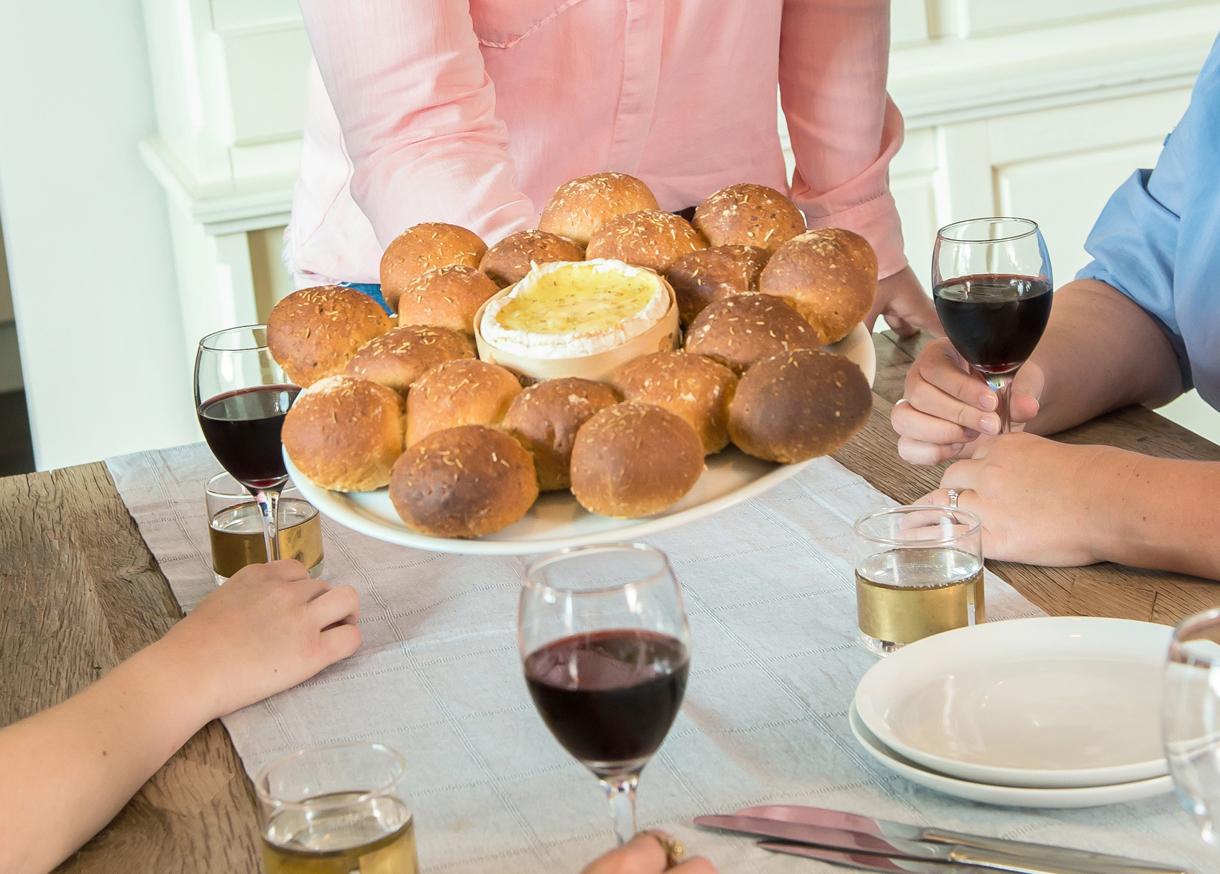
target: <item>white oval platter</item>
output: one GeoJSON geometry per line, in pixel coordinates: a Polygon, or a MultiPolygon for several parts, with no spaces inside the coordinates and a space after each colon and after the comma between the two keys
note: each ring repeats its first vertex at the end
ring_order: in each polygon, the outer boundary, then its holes
{"type": "MultiPolygon", "coordinates": [[[[569,492],[544,493],[522,520],[494,534],[477,539],[441,538],[412,531],[401,522],[385,489],[361,493],[343,493],[324,489],[309,481],[284,454],[290,476],[303,497],[327,517],[348,528],[377,539],[417,549],[457,554],[502,556],[533,554],[581,545],[641,539],[708,516],[763,493],[796,474],[808,463],[777,465],[750,457],[732,447],[707,459],[707,469],[688,495],[659,515],[637,519],[620,519],[601,516],[583,510],[569,492]]],[[[860,324],[843,341],[828,348],[856,362],[872,386],[876,371],[876,359],[871,334],[860,324]]]]}

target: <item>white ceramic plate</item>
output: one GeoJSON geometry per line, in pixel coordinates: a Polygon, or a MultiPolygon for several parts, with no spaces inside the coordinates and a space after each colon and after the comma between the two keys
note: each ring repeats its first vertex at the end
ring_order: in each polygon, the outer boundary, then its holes
{"type": "MultiPolygon", "coordinates": [[[[386,489],[363,493],[341,493],[320,488],[308,480],[285,455],[290,476],[303,496],[324,515],[353,530],[392,543],[431,551],[477,555],[518,555],[550,551],[573,546],[643,538],[703,518],[765,492],[799,472],[806,463],[782,465],[761,461],[731,448],[707,459],[707,469],[689,494],[659,515],[640,519],[616,519],[587,513],[568,492],[544,494],[521,521],[492,535],[473,540],[435,537],[412,531],[403,524],[390,501],[386,489]]],[[[861,324],[847,338],[829,348],[857,363],[872,386],[877,363],[871,336],[861,324]]]]}
{"type": "Polygon", "coordinates": [[[1049,617],[990,623],[940,634],[909,645],[870,668],[857,687],[856,706],[865,725],[885,746],[927,769],[977,783],[1043,788],[1086,787],[1133,782],[1167,774],[1160,729],[1162,677],[1171,628],[1128,620],[1074,617],[1049,617]]]}
{"type": "Polygon", "coordinates": [[[924,769],[888,748],[870,732],[853,706],[849,715],[852,732],[867,754],[884,767],[918,785],[952,796],[986,804],[1033,808],[1075,808],[1094,807],[1148,798],[1167,793],[1173,790],[1172,779],[1167,775],[1144,780],[1102,786],[1061,788],[1028,788],[969,782],[924,769]]]}

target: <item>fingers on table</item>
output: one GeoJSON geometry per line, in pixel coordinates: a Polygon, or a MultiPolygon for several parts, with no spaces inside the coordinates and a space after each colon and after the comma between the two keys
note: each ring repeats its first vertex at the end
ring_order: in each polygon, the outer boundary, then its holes
{"type": "Polygon", "coordinates": [[[321,633],[320,639],[322,650],[322,656],[327,664],[349,657],[358,650],[362,642],[362,636],[357,626],[346,623],[340,623],[324,629],[321,633]]]}
{"type": "Polygon", "coordinates": [[[315,622],[322,628],[341,622],[353,621],[359,614],[359,599],[356,590],[350,586],[341,586],[333,588],[328,588],[308,603],[307,609],[315,622]]]}
{"type": "Polygon", "coordinates": [[[960,455],[966,444],[960,443],[932,443],[918,440],[908,437],[900,437],[897,446],[898,455],[908,463],[920,465],[935,465],[960,455]]]}
{"type": "Polygon", "coordinates": [[[675,874],[717,874],[717,870],[713,864],[703,857],[693,857],[683,862],[677,866],[669,870],[675,874]]]}

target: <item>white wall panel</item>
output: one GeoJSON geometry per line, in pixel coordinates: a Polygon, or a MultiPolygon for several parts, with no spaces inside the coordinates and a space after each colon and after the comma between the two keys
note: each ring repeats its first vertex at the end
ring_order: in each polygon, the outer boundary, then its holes
{"type": "Polygon", "coordinates": [[[298,25],[224,34],[220,36],[223,47],[233,140],[232,145],[247,145],[269,140],[299,138],[305,107],[304,83],[310,56],[309,44],[304,30],[298,25]]]}

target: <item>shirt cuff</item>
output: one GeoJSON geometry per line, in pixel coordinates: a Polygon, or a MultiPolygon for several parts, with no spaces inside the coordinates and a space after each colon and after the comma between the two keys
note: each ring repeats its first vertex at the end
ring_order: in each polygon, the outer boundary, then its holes
{"type": "Polygon", "coordinates": [[[878,279],[884,279],[904,269],[909,264],[905,255],[900,219],[892,196],[888,191],[874,198],[847,209],[823,215],[815,215],[805,210],[808,228],[815,229],[835,227],[850,230],[865,238],[872,245],[878,260],[878,279]]]}

